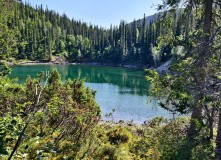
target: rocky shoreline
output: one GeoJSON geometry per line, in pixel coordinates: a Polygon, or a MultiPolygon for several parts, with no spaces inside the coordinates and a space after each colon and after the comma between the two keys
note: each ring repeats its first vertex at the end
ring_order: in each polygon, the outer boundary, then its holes
{"type": "Polygon", "coordinates": [[[35,61],[22,61],[15,64],[11,63],[8,63],[8,65],[45,65],[49,64],[54,65],[85,65],[100,66],[104,66],[119,67],[133,69],[137,69],[141,70],[146,69],[154,69],[158,72],[160,72],[168,70],[168,67],[172,61],[171,59],[163,63],[159,66],[158,67],[154,67],[149,65],[139,65],[123,64],[112,64],[108,63],[92,62],[76,62],[72,63],[68,62],[61,63],[56,61],[57,62],[53,62],[35,61]]]}
{"type": "Polygon", "coordinates": [[[151,67],[147,65],[142,66],[138,65],[122,64],[112,64],[108,63],[92,62],[73,62],[75,63],[65,62],[66,63],[53,62],[49,61],[51,62],[37,61],[23,61],[25,62],[20,62],[16,64],[14,64],[6,63],[9,65],[47,65],[45,64],[54,65],[84,65],[101,66],[105,66],[118,67],[134,69],[139,69],[141,70],[146,69],[151,67]]]}
{"type": "Polygon", "coordinates": [[[150,122],[146,121],[142,123],[134,123],[131,121],[126,121],[122,120],[116,121],[110,121],[100,120],[98,124],[104,126],[108,126],[112,127],[116,126],[127,127],[132,127],[139,126],[146,127],[150,124],[148,123],[150,122]]]}
{"type": "MultiPolygon", "coordinates": [[[[159,66],[155,67],[151,65],[143,65],[125,64],[116,64],[110,63],[92,62],[78,62],[70,63],[72,62],[67,62],[66,59],[60,57],[54,56],[52,60],[50,61],[39,61],[21,60],[6,60],[7,65],[11,66],[16,65],[53,65],[84,65],[101,66],[119,67],[131,69],[136,69],[140,70],[149,69],[153,70],[154,69],[160,74],[167,73],[168,71],[168,69],[172,61],[172,59],[167,60],[167,61],[160,64],[159,66]]],[[[0,65],[5,63],[3,61],[2,62],[1,60],[0,65]]]]}

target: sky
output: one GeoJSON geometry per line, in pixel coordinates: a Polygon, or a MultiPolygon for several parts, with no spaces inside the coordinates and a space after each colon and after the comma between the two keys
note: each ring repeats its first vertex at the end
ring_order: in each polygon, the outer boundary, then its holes
{"type": "Polygon", "coordinates": [[[44,8],[48,5],[48,8],[57,12],[61,14],[65,13],[69,18],[74,18],[75,20],[79,20],[106,28],[109,28],[111,24],[114,25],[119,25],[121,20],[125,20],[127,23],[131,22],[135,19],[137,20],[143,18],[145,12],[146,16],[152,15],[156,12],[157,4],[161,4],[163,0],[26,0],[33,6],[42,4],[44,8]]]}

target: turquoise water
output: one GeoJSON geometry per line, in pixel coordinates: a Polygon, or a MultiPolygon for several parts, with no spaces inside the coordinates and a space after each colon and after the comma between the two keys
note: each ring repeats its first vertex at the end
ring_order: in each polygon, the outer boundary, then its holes
{"type": "Polygon", "coordinates": [[[24,83],[28,75],[37,78],[37,74],[43,71],[49,70],[50,72],[53,68],[57,68],[61,75],[61,78],[63,82],[69,78],[73,79],[80,78],[85,78],[85,86],[89,87],[94,90],[97,90],[96,97],[96,101],[101,107],[103,120],[113,120],[104,116],[106,113],[110,113],[114,107],[116,110],[113,114],[114,120],[132,120],[136,123],[141,123],[156,116],[160,116],[169,117],[171,116],[168,112],[159,107],[158,108],[156,103],[147,103],[148,99],[148,91],[151,84],[145,80],[145,72],[138,70],[121,68],[101,66],[79,65],[23,65],[21,66],[12,66],[13,71],[10,77],[13,78],[17,77],[19,83],[24,83]]]}

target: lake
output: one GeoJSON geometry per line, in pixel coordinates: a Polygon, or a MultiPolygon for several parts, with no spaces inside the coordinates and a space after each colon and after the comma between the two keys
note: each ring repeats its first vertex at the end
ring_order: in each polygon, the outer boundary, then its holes
{"type": "Polygon", "coordinates": [[[129,69],[123,68],[102,66],[80,65],[23,65],[19,66],[13,66],[12,69],[13,69],[12,74],[8,77],[13,78],[18,77],[18,83],[24,83],[28,75],[36,79],[38,74],[42,71],[46,71],[47,70],[52,71],[53,68],[57,68],[57,69],[61,75],[61,78],[63,82],[69,78],[73,79],[80,78],[85,78],[85,86],[97,91],[96,95],[96,99],[97,103],[101,106],[102,116],[102,120],[112,120],[111,118],[105,117],[105,114],[112,112],[112,108],[115,108],[116,110],[113,115],[115,121],[121,120],[133,120],[134,123],[142,123],[146,120],[153,118],[156,116],[171,117],[169,113],[163,109],[157,106],[157,104],[153,102],[147,104],[148,98],[148,91],[151,84],[145,80],[145,72],[141,70],[129,69]]]}

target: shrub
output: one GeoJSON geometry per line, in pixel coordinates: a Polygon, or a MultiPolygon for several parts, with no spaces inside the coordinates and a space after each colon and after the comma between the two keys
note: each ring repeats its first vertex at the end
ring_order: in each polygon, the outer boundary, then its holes
{"type": "MultiPolygon", "coordinates": [[[[84,88],[84,80],[75,80],[73,81],[69,80],[63,84],[61,82],[60,75],[55,68],[49,76],[49,83],[45,86],[43,86],[44,73],[39,74],[37,79],[32,79],[30,76],[26,81],[25,85],[20,85],[12,83],[10,79],[5,78],[1,79],[0,90],[0,113],[2,117],[9,115],[12,117],[16,116],[26,122],[30,115],[34,113],[35,115],[32,119],[25,133],[26,134],[26,138],[22,140],[19,150],[17,150],[17,154],[22,153],[19,151],[25,151],[28,155],[28,157],[34,157],[34,159],[40,155],[35,151],[51,152],[48,156],[54,157],[54,153],[61,154],[67,157],[74,159],[80,154],[84,153],[88,146],[91,140],[91,136],[94,132],[94,128],[100,119],[101,115],[100,106],[94,101],[95,91],[92,91],[88,88],[84,88]],[[37,112],[33,112],[38,98],[39,92],[43,88],[39,103],[36,109],[37,112]],[[41,138],[45,142],[37,145],[31,145],[31,143],[36,144],[36,141],[40,141],[41,138]],[[44,145],[50,144],[53,143],[52,148],[44,145]],[[40,137],[39,140],[35,139],[35,137],[40,137]],[[51,149],[55,147],[56,150],[51,149]],[[23,145],[24,143],[28,145],[23,145]],[[72,143],[65,143],[70,142],[72,143]]],[[[9,152],[15,144],[15,140],[7,146],[9,152]]]]}
{"type": "Polygon", "coordinates": [[[106,135],[108,136],[110,142],[114,144],[124,143],[128,143],[129,142],[131,137],[131,133],[126,130],[127,129],[122,128],[118,127],[120,128],[115,128],[107,133],[106,135]]]}

